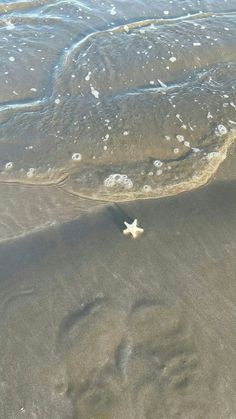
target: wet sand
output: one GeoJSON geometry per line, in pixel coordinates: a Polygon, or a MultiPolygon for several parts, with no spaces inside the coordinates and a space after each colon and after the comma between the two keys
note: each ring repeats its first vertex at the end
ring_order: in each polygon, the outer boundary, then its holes
{"type": "Polygon", "coordinates": [[[49,227],[17,239],[6,241],[0,245],[1,278],[0,282],[1,380],[0,416],[6,418],[115,418],[192,418],[227,419],[236,417],[235,323],[236,319],[235,257],[236,193],[236,181],[212,183],[206,187],[174,197],[109,205],[82,215],[76,220],[49,227]],[[123,221],[137,218],[145,231],[137,241],[122,235],[123,221]]]}
{"type": "Polygon", "coordinates": [[[29,1],[5,1],[0,4],[0,358],[0,419],[236,419],[236,284],[236,142],[236,77],[236,19],[235,0],[125,0],[82,1],[33,0],[29,1]],[[136,240],[122,234],[124,221],[132,222],[136,217],[145,233],[136,240]]]}

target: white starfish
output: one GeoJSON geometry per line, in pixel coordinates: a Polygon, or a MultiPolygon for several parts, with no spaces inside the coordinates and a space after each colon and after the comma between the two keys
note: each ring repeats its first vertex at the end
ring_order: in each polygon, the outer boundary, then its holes
{"type": "Polygon", "coordinates": [[[123,230],[123,234],[127,235],[130,234],[131,234],[134,239],[136,238],[144,232],[145,231],[141,228],[137,226],[138,222],[136,218],[133,222],[134,223],[128,224],[130,223],[124,222],[124,223],[126,227],[127,228],[123,230]]]}

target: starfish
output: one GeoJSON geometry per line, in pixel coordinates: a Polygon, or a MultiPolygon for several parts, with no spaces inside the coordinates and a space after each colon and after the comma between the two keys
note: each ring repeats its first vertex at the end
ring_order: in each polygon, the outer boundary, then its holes
{"type": "Polygon", "coordinates": [[[134,223],[128,224],[130,223],[124,222],[124,223],[126,227],[127,228],[123,230],[123,234],[128,235],[126,234],[131,234],[134,239],[136,238],[144,232],[145,231],[137,226],[138,222],[136,218],[133,222],[134,223]]]}

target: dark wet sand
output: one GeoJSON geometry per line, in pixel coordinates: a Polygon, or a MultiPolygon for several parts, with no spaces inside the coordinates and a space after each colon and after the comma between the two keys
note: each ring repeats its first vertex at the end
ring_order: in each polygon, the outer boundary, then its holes
{"type": "Polygon", "coordinates": [[[26,236],[0,244],[1,277],[0,282],[0,360],[1,378],[0,417],[5,419],[26,418],[111,419],[132,418],[231,419],[236,417],[236,342],[235,333],[236,311],[236,260],[235,256],[236,246],[236,182],[213,183],[203,188],[174,197],[106,206],[83,215],[74,221],[53,226],[26,236]],[[136,217],[146,232],[137,241],[122,235],[122,222],[136,217]]]}
{"type": "Polygon", "coordinates": [[[235,141],[236,111],[236,0],[124,0],[72,0],[44,0],[18,1],[4,0],[0,6],[0,335],[0,419],[236,419],[236,256],[236,145],[235,141]],[[132,222],[136,217],[145,232],[137,241],[123,235],[124,221],[132,222]],[[90,198],[130,202],[115,204],[97,201],[90,198]],[[140,197],[155,199],[133,202],[140,197]],[[171,194],[176,196],[157,199],[171,194]]]}

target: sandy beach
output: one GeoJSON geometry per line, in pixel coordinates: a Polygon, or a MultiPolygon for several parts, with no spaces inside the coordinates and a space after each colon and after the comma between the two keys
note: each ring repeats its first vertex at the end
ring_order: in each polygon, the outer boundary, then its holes
{"type": "Polygon", "coordinates": [[[0,419],[236,419],[236,113],[236,0],[30,0],[20,1],[3,0],[0,5],[0,408],[0,419]],[[129,225],[140,229],[136,240],[128,232],[138,233],[129,225]]]}
{"type": "Polygon", "coordinates": [[[230,181],[213,183],[201,189],[177,196],[155,200],[109,205],[82,215],[73,221],[50,227],[18,239],[6,241],[0,245],[1,283],[1,318],[0,322],[1,338],[0,348],[1,358],[1,416],[9,418],[27,417],[80,418],[204,418],[232,418],[235,414],[235,355],[236,345],[234,329],[236,313],[235,260],[236,184],[230,181]],[[137,240],[122,235],[123,222],[137,217],[145,233],[137,240]]]}

